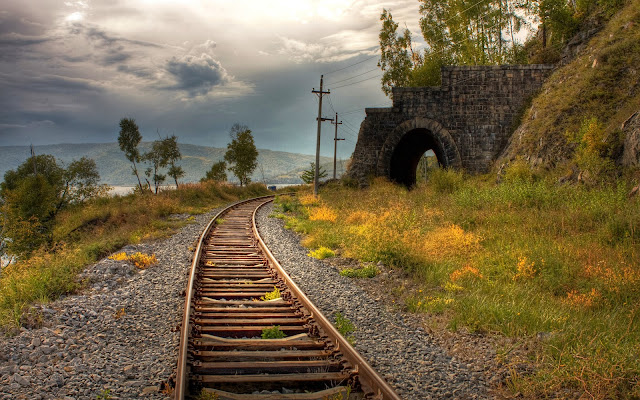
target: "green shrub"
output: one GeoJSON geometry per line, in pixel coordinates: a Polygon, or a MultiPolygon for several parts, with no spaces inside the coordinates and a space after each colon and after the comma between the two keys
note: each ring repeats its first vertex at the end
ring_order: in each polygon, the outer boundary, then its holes
{"type": "Polygon", "coordinates": [[[333,257],[335,256],[335,252],[327,247],[322,246],[317,249],[308,253],[308,256],[321,260],[325,259],[326,258],[333,257]]]}
{"type": "Polygon", "coordinates": [[[281,297],[281,293],[277,287],[275,286],[274,285],[274,289],[272,292],[268,292],[264,294],[266,295],[260,297],[261,300],[264,301],[275,300],[280,298],[281,297]]]}
{"type": "Polygon", "coordinates": [[[348,268],[341,270],[339,275],[352,278],[371,278],[376,277],[379,272],[376,266],[372,265],[368,265],[361,268],[348,268]]]}
{"type": "Polygon", "coordinates": [[[335,326],[338,331],[350,344],[354,344],[355,340],[355,336],[351,335],[356,329],[354,324],[350,320],[345,317],[338,311],[335,315],[335,326]]]}
{"type": "Polygon", "coordinates": [[[276,325],[269,328],[264,328],[261,335],[262,339],[278,339],[286,337],[286,335],[280,328],[280,326],[276,325]]]}
{"type": "Polygon", "coordinates": [[[446,169],[434,169],[429,176],[429,184],[433,187],[436,192],[443,193],[452,193],[462,187],[463,181],[463,172],[448,168],[446,169]]]}

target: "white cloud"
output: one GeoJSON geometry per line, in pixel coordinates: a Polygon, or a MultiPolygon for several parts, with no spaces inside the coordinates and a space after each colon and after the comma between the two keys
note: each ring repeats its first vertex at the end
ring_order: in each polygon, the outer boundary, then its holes
{"type": "Polygon", "coordinates": [[[72,14],[68,15],[65,19],[66,21],[71,22],[77,22],[83,20],[84,16],[83,13],[79,12],[73,12],[72,14]]]}
{"type": "Polygon", "coordinates": [[[375,50],[373,45],[366,46],[366,42],[357,42],[353,44],[336,42],[332,45],[324,44],[320,42],[312,43],[305,42],[291,38],[281,37],[282,46],[278,51],[279,54],[287,56],[293,61],[297,63],[312,62],[324,63],[339,62],[355,57],[362,54],[373,54],[375,50]]]}

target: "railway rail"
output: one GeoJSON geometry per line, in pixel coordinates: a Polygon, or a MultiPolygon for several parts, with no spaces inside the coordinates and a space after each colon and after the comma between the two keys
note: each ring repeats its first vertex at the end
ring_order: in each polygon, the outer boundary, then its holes
{"type": "Polygon", "coordinates": [[[289,277],[265,245],[256,228],[255,213],[263,205],[273,200],[273,195],[235,203],[216,215],[202,233],[195,252],[187,286],[176,376],[175,399],[194,398],[204,393],[208,398],[237,400],[300,399],[346,400],[353,399],[400,400],[399,396],[391,388],[337,331],[289,277]],[[286,337],[262,339],[262,333],[267,329],[279,331],[286,337]],[[270,300],[264,300],[267,293],[276,293],[276,287],[281,296],[270,300]]]}

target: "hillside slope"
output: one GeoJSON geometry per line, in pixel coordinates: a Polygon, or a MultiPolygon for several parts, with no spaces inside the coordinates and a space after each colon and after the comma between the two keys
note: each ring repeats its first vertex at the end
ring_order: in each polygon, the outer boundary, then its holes
{"type": "MultiPolygon", "coordinates": [[[[539,95],[534,98],[530,107],[523,116],[521,124],[515,132],[496,164],[501,165],[519,156],[529,161],[531,165],[550,167],[563,166],[572,156],[577,145],[569,138],[578,132],[585,121],[595,118],[605,131],[607,144],[611,149],[611,156],[621,163],[624,139],[621,129],[624,122],[640,108],[640,0],[630,0],[624,8],[611,18],[601,30],[589,40],[573,61],[557,69],[544,85],[539,95]]],[[[626,147],[633,145],[627,141],[626,147]]]]}
{"type": "MultiPolygon", "coordinates": [[[[117,143],[105,143],[103,144],[62,144],[39,146],[34,147],[36,154],[51,154],[58,160],[67,164],[75,159],[86,156],[96,161],[102,182],[111,185],[136,185],[136,179],[131,172],[131,165],[119,148],[117,143]]],[[[302,183],[299,177],[301,171],[309,168],[309,164],[315,161],[315,156],[310,155],[259,149],[258,166],[252,176],[252,181],[263,182],[263,170],[265,183],[302,183]]],[[[179,163],[187,174],[182,180],[186,182],[192,182],[199,181],[214,162],[222,160],[226,149],[186,144],[179,144],[183,158],[179,163]]],[[[22,163],[29,157],[30,149],[26,146],[0,146],[0,180],[8,169],[14,169],[22,163]]],[[[332,159],[325,157],[321,157],[321,163],[328,171],[332,172],[332,159]]],[[[140,144],[141,151],[145,153],[150,147],[150,142],[140,144]]],[[[342,174],[344,168],[340,168],[337,173],[342,174]]],[[[229,173],[229,179],[235,178],[229,173]]],[[[139,167],[140,172],[146,167],[139,167]]]]}

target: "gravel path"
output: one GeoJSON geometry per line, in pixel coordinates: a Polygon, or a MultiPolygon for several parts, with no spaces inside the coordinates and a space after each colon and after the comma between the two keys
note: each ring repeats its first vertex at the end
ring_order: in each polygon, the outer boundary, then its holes
{"type": "MultiPolygon", "coordinates": [[[[123,250],[130,254],[137,251],[156,254],[158,264],[145,270],[138,270],[127,262],[104,259],[86,269],[80,278],[89,280],[89,287],[81,293],[68,296],[35,309],[42,316],[43,327],[31,329],[22,328],[17,336],[10,338],[0,338],[0,399],[88,399],[169,398],[159,391],[172,373],[177,359],[178,333],[175,328],[180,322],[184,300],[181,294],[185,287],[192,253],[190,248],[215,212],[195,216],[195,223],[186,226],[170,238],[152,243],[126,246],[123,250]]],[[[182,219],[188,216],[175,216],[182,219]]]]}
{"type": "Polygon", "coordinates": [[[489,397],[483,373],[475,366],[461,362],[447,355],[424,330],[408,319],[412,316],[388,312],[384,305],[372,298],[362,289],[353,283],[352,279],[340,276],[338,272],[323,262],[307,256],[308,250],[302,247],[298,235],[285,229],[281,220],[267,217],[273,208],[270,204],[259,211],[258,223],[261,234],[274,255],[292,278],[323,313],[332,320],[337,311],[353,322],[356,327],[354,334],[356,348],[386,379],[403,399],[483,399],[489,397]]]}

